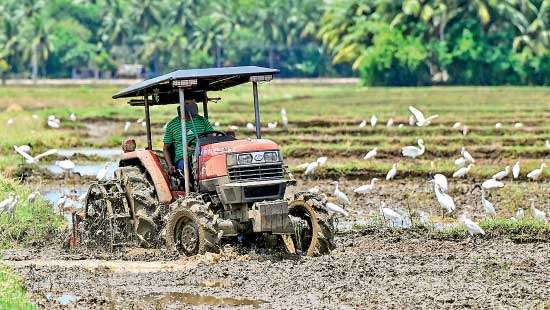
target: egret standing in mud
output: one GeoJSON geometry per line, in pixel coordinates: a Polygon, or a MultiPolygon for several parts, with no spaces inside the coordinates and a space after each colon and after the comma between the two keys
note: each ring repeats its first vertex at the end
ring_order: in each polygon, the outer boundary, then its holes
{"type": "Polygon", "coordinates": [[[512,169],[513,178],[516,179],[519,177],[520,171],[520,161],[517,161],[514,165],[512,169]]]}
{"type": "Polygon", "coordinates": [[[108,170],[112,163],[110,162],[106,162],[103,167],[99,170],[96,176],[96,179],[99,181],[103,180],[106,178],[108,170]]]}
{"type": "Polygon", "coordinates": [[[441,188],[434,182],[434,190],[438,201],[443,210],[446,210],[448,214],[452,213],[456,208],[453,198],[449,195],[443,192],[441,188]]]}
{"type": "Polygon", "coordinates": [[[73,163],[70,159],[66,159],[64,160],[55,162],[55,165],[59,167],[63,170],[65,178],[66,177],[70,177],[73,171],[76,166],[74,162],[73,163]]]}
{"type": "Polygon", "coordinates": [[[418,139],[417,141],[418,147],[414,146],[406,146],[402,148],[402,155],[406,157],[409,157],[414,159],[419,156],[425,153],[425,147],[423,139],[418,139]]]}
{"type": "Polygon", "coordinates": [[[487,215],[494,217],[496,216],[496,211],[493,204],[485,198],[485,194],[483,190],[482,191],[482,195],[481,197],[482,205],[487,215]]]}
{"type": "Polygon", "coordinates": [[[490,190],[488,189],[500,188],[504,187],[504,183],[496,180],[494,179],[488,179],[481,184],[481,188],[483,189],[490,190]]]}
{"type": "Polygon", "coordinates": [[[403,219],[400,214],[390,208],[387,208],[383,202],[379,208],[380,213],[385,221],[389,220],[392,224],[392,226],[398,226],[402,225],[403,221],[403,219]]]}
{"type": "Polygon", "coordinates": [[[468,231],[471,236],[478,235],[476,234],[485,235],[485,231],[476,223],[474,222],[465,215],[462,215],[460,219],[459,219],[463,224],[468,231]]]}
{"type": "Polygon", "coordinates": [[[350,200],[345,193],[339,190],[339,182],[337,181],[335,181],[331,183],[335,185],[335,189],[333,193],[336,198],[342,205],[346,206],[351,205],[351,201],[350,200]]]}
{"type": "Polygon", "coordinates": [[[327,202],[327,203],[323,205],[327,211],[334,213],[340,214],[347,217],[348,215],[349,217],[349,213],[341,207],[331,202],[327,202]]]}
{"type": "Polygon", "coordinates": [[[392,167],[388,172],[386,176],[386,180],[391,180],[396,176],[397,170],[397,163],[393,163],[392,167]]]}
{"type": "Polygon", "coordinates": [[[4,199],[0,204],[0,214],[6,213],[7,214],[11,217],[13,217],[14,212],[18,202],[19,202],[19,197],[15,195],[16,194],[12,192],[8,194],[8,198],[4,199]]]}
{"type": "Polygon", "coordinates": [[[375,187],[375,182],[378,181],[378,178],[373,178],[370,183],[370,184],[363,185],[355,189],[354,190],[355,193],[361,194],[365,194],[371,192],[375,187]]]}
{"type": "Polygon", "coordinates": [[[540,168],[538,168],[532,171],[527,174],[527,178],[528,178],[534,181],[539,179],[539,178],[542,174],[543,170],[545,166],[545,163],[541,163],[540,168]]]}
{"type": "Polygon", "coordinates": [[[304,175],[310,175],[314,174],[319,164],[317,161],[315,161],[308,164],[305,170],[304,175]]]}
{"type": "Polygon", "coordinates": [[[546,222],[546,216],[545,212],[538,209],[534,206],[534,202],[532,202],[531,206],[531,210],[533,218],[541,222],[546,222]]]}
{"type": "Polygon", "coordinates": [[[372,128],[374,128],[375,127],[377,123],[377,119],[376,115],[373,114],[370,119],[370,123],[372,128]]]}
{"type": "Polygon", "coordinates": [[[447,192],[448,190],[448,182],[446,177],[442,174],[435,174],[434,177],[433,181],[442,191],[443,192],[447,192]]]}
{"type": "Polygon", "coordinates": [[[283,108],[282,108],[280,113],[281,115],[281,122],[284,128],[288,128],[288,119],[286,110],[283,108]]]}
{"type": "Polygon", "coordinates": [[[504,170],[499,172],[495,174],[494,174],[492,178],[496,180],[501,180],[509,175],[510,171],[511,171],[511,167],[510,166],[506,166],[504,170]]]}
{"type": "Polygon", "coordinates": [[[373,158],[376,157],[377,153],[377,147],[374,148],[366,154],[363,158],[364,160],[368,160],[373,158]]]}
{"type": "Polygon", "coordinates": [[[470,164],[466,167],[463,167],[459,169],[453,173],[453,178],[461,178],[467,175],[467,174],[474,165],[475,164],[470,164]]]}

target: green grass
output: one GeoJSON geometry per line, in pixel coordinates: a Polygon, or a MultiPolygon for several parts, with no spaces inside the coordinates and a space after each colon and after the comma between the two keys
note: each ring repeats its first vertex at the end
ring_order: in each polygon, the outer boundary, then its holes
{"type": "MultiPolygon", "coordinates": [[[[487,238],[506,237],[517,242],[550,241],[550,223],[544,223],[531,218],[526,218],[521,220],[515,221],[503,218],[496,219],[487,219],[478,223],[480,227],[487,233],[482,238],[487,238]]],[[[461,226],[456,226],[439,232],[435,232],[435,235],[450,239],[461,239],[466,237],[469,235],[465,227],[461,226]]]]}
{"type": "Polygon", "coordinates": [[[12,270],[4,266],[0,265],[0,309],[20,310],[27,309],[36,309],[37,307],[29,302],[29,299],[27,294],[23,287],[22,287],[20,278],[14,274],[12,270]]]}
{"type": "Polygon", "coordinates": [[[0,249],[5,248],[21,246],[26,246],[43,243],[48,237],[57,232],[63,223],[62,217],[54,213],[52,208],[43,197],[40,197],[30,204],[27,201],[27,196],[31,193],[31,189],[18,184],[14,181],[6,178],[0,175],[0,201],[6,198],[8,193],[13,192],[20,198],[19,202],[12,217],[4,213],[0,217],[0,249]]]}

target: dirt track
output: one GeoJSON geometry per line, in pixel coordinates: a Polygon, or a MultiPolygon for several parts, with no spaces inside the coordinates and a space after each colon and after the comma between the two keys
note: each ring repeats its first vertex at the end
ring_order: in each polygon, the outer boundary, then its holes
{"type": "MultiPolygon", "coordinates": [[[[4,263],[12,266],[25,278],[25,285],[38,305],[45,308],[59,307],[59,301],[66,303],[68,308],[150,309],[167,308],[209,307],[312,308],[449,308],[458,307],[491,308],[520,308],[549,307],[550,300],[550,243],[516,244],[503,239],[451,241],[428,239],[413,232],[376,231],[344,235],[338,238],[339,247],[333,254],[317,258],[304,258],[249,254],[240,256],[231,251],[224,255],[209,255],[172,261],[168,260],[143,262],[112,260],[80,260],[59,250],[37,253],[25,251],[4,253],[4,263]]],[[[125,259],[154,258],[157,254],[142,254],[125,253],[125,259]]]]}

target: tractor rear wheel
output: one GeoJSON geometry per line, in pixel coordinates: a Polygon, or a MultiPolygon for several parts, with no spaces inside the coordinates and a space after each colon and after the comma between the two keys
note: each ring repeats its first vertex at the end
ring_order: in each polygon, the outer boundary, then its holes
{"type": "Polygon", "coordinates": [[[123,186],[131,209],[133,214],[134,232],[140,243],[144,246],[153,246],[159,242],[159,236],[156,221],[160,214],[161,209],[161,204],[159,204],[155,194],[154,186],[148,180],[146,174],[137,167],[131,166],[119,168],[115,173],[116,178],[123,186]]]}
{"type": "Polygon", "coordinates": [[[208,209],[206,205],[199,200],[194,198],[179,199],[171,205],[172,211],[166,216],[166,247],[171,252],[191,256],[208,252],[218,253],[220,250],[220,237],[214,227],[213,213],[208,209]]]}
{"type": "Polygon", "coordinates": [[[335,248],[334,241],[334,234],[332,222],[328,214],[323,208],[323,204],[326,204],[326,198],[321,195],[306,192],[296,193],[294,200],[289,205],[289,215],[299,220],[294,223],[299,227],[295,227],[295,233],[292,237],[295,249],[298,254],[309,256],[316,256],[328,254],[335,248]]]}

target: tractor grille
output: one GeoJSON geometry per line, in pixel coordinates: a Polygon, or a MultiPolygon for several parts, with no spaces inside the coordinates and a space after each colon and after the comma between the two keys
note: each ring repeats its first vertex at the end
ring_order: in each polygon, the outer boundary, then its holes
{"type": "Polygon", "coordinates": [[[230,167],[228,170],[230,180],[234,182],[239,182],[258,181],[279,179],[283,179],[284,175],[283,170],[282,163],[276,163],[274,164],[268,164],[254,165],[244,166],[230,167]]]}

